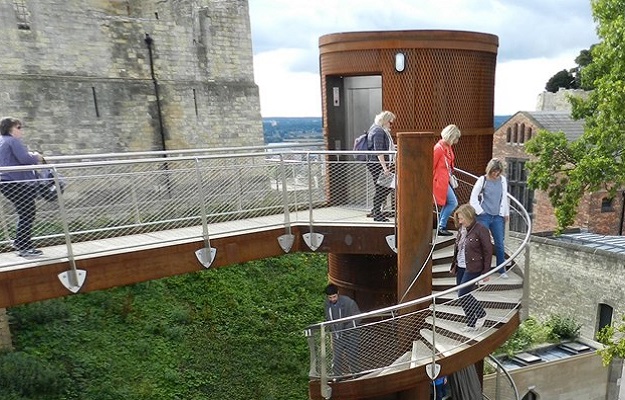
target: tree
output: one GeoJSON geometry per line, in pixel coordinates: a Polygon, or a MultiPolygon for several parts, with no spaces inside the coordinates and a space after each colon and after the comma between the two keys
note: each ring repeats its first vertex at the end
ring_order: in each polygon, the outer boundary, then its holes
{"type": "Polygon", "coordinates": [[[623,158],[625,138],[625,45],[625,21],[622,17],[622,13],[625,8],[625,0],[592,0],[593,17],[597,25],[597,34],[603,40],[591,49],[592,62],[580,70],[583,84],[596,87],[586,99],[571,97],[572,109],[572,116],[577,119],[585,119],[584,133],[579,139],[571,142],[567,141],[563,133],[540,132],[537,136],[526,143],[526,151],[535,156],[535,160],[528,162],[529,175],[528,184],[531,188],[547,191],[551,202],[554,207],[558,224],[556,230],[557,234],[573,223],[579,203],[584,194],[602,189],[608,190],[610,196],[615,196],[618,189],[622,188],[625,183],[625,162],[623,158]]]}
{"type": "Polygon", "coordinates": [[[597,45],[593,44],[590,48],[581,50],[579,55],[574,59],[577,66],[568,70],[565,69],[556,73],[546,82],[545,90],[556,93],[560,88],[569,89],[577,89],[590,90],[594,89],[591,79],[584,84],[582,84],[581,71],[592,62],[592,49],[597,45]]]}
{"type": "Polygon", "coordinates": [[[604,326],[598,334],[597,337],[598,341],[606,347],[597,351],[601,355],[604,366],[609,365],[613,358],[625,358],[625,339],[623,335],[625,334],[625,315],[620,322],[615,325],[604,326]]]}
{"type": "Polygon", "coordinates": [[[577,87],[587,91],[595,88],[593,83],[593,79],[587,79],[583,84],[581,77],[581,72],[584,68],[592,63],[592,52],[596,44],[594,44],[588,49],[581,50],[579,55],[575,59],[575,63],[578,65],[571,71],[575,77],[577,87]]]}
{"type": "Polygon", "coordinates": [[[571,72],[563,69],[550,78],[546,84],[545,90],[555,93],[561,88],[568,89],[577,89],[578,87],[577,81],[571,72]]]}

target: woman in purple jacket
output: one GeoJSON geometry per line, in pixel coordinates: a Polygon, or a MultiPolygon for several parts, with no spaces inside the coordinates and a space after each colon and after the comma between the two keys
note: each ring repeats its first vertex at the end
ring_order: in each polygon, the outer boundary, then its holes
{"type": "MultiPolygon", "coordinates": [[[[490,238],[490,233],[488,229],[476,221],[476,211],[470,204],[462,204],[454,213],[458,230],[450,272],[456,275],[457,285],[470,281],[489,271],[492,263],[493,248],[490,238]]],[[[458,295],[463,309],[467,318],[467,326],[462,330],[471,331],[481,328],[485,324],[486,313],[483,307],[471,293],[475,289],[475,285],[471,285],[459,290],[458,295]]]]}
{"type": "MultiPolygon", "coordinates": [[[[14,204],[19,218],[16,231],[16,238],[12,246],[18,250],[18,255],[22,257],[37,256],[43,254],[42,251],[34,248],[31,239],[31,231],[36,212],[35,202],[37,195],[38,184],[35,170],[22,170],[20,171],[6,171],[0,172],[0,192],[14,204]]],[[[23,133],[23,126],[20,120],[9,117],[0,120],[0,166],[7,167],[29,165],[36,165],[42,161],[41,155],[36,152],[29,152],[21,140],[23,133]]]]}

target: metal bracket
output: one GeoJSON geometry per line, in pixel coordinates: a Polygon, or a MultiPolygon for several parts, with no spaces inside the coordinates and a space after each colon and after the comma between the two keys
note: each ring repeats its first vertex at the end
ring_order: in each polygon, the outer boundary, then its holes
{"type": "Polygon", "coordinates": [[[321,394],[324,399],[330,399],[332,394],[332,388],[326,383],[322,383],[320,388],[321,394]]]}
{"type": "Polygon", "coordinates": [[[323,243],[324,236],[323,234],[311,232],[312,233],[306,233],[302,235],[305,242],[312,251],[316,251],[321,245],[322,241],[323,243]]]}
{"type": "Polygon", "coordinates": [[[77,293],[82,287],[86,279],[87,271],[85,270],[75,269],[77,270],[69,270],[58,274],[58,277],[61,282],[67,289],[73,293],[77,293]],[[70,276],[71,273],[75,276],[70,276]]]}
{"type": "Polygon", "coordinates": [[[390,235],[386,236],[386,241],[389,247],[396,253],[397,253],[396,240],[396,235],[390,235]]]}
{"type": "Polygon", "coordinates": [[[206,268],[210,267],[215,258],[216,253],[217,249],[212,247],[208,247],[210,248],[204,248],[200,249],[195,252],[196,257],[201,264],[206,268]]]}
{"type": "Polygon", "coordinates": [[[291,249],[294,243],[295,237],[293,234],[285,234],[278,237],[278,241],[280,246],[283,250],[287,254],[291,249]]]}
{"type": "Polygon", "coordinates": [[[425,366],[428,377],[432,380],[436,379],[440,373],[441,367],[440,365],[434,362],[425,366]]]}

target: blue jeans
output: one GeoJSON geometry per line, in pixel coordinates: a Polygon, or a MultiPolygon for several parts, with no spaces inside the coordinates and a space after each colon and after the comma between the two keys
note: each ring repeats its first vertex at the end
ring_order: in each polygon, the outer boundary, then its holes
{"type": "MultiPolygon", "coordinates": [[[[463,288],[458,291],[458,296],[460,299],[460,303],[467,319],[467,325],[471,327],[475,327],[477,319],[485,317],[486,313],[483,307],[472,294],[468,294],[476,288],[475,284],[467,287],[463,288]]],[[[457,285],[467,282],[476,278],[482,274],[480,273],[474,273],[466,272],[465,268],[456,268],[456,279],[457,285]]]]}
{"type": "Polygon", "coordinates": [[[446,202],[440,211],[438,229],[446,229],[447,223],[449,218],[458,205],[458,201],[454,191],[449,185],[446,198],[446,202]]]}
{"type": "Polygon", "coordinates": [[[477,216],[477,221],[490,230],[494,241],[494,249],[497,261],[497,265],[501,265],[505,260],[504,244],[505,224],[504,216],[494,215],[483,213],[477,216]]]}

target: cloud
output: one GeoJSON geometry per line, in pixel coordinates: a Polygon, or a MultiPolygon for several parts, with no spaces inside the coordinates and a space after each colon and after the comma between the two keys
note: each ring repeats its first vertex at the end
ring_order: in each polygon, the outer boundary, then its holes
{"type": "Polygon", "coordinates": [[[542,91],[547,80],[559,70],[575,66],[574,60],[581,50],[586,49],[598,41],[588,0],[477,0],[314,0],[249,0],[256,82],[260,86],[262,116],[287,116],[297,112],[317,116],[321,114],[320,99],[318,45],[320,36],[333,33],[358,31],[434,29],[475,31],[494,34],[499,37],[497,84],[499,88],[517,86],[520,91],[535,90],[530,108],[529,95],[513,97],[506,91],[495,98],[496,111],[506,108],[499,103],[517,104],[517,109],[532,109],[537,95],[542,91]],[[293,104],[298,94],[306,97],[293,104]],[[316,93],[303,93],[303,86],[316,93]],[[510,75],[511,83],[500,80],[510,75]],[[291,88],[281,87],[288,81],[291,88]],[[525,81],[524,85],[519,85],[519,79],[525,81]],[[304,104],[312,107],[305,111],[304,104]]]}

